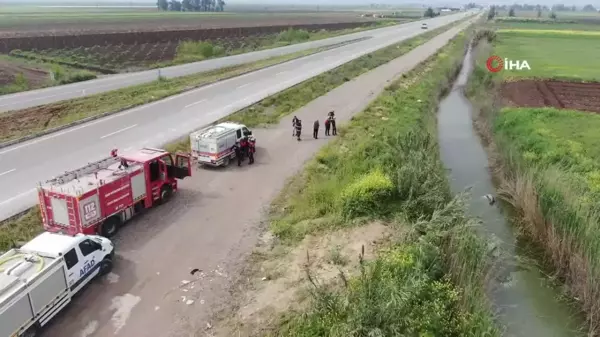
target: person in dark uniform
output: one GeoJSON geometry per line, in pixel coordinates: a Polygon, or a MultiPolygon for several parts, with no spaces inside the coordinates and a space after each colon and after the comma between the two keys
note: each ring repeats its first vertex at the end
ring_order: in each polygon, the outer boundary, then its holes
{"type": "Polygon", "coordinates": [[[318,139],[319,123],[318,119],[317,121],[316,119],[313,125],[313,137],[316,139],[318,139]]]}
{"type": "Polygon", "coordinates": [[[254,137],[250,137],[249,142],[248,148],[249,164],[253,164],[254,162],[255,144],[256,141],[254,137]]]}
{"type": "Polygon", "coordinates": [[[324,123],[325,125],[325,135],[328,136],[330,135],[330,122],[329,118],[327,118],[324,123]]]}
{"type": "Polygon", "coordinates": [[[235,153],[236,158],[238,163],[238,166],[241,166],[242,160],[242,156],[240,147],[237,143],[232,147],[235,153]]]}
{"type": "Polygon", "coordinates": [[[301,120],[298,119],[296,122],[295,127],[297,139],[299,141],[301,141],[301,133],[302,127],[301,120]]]}
{"type": "Polygon", "coordinates": [[[244,160],[248,153],[248,141],[246,136],[244,136],[240,141],[240,147],[242,160],[244,160]]]}
{"type": "Polygon", "coordinates": [[[331,127],[332,131],[332,135],[335,136],[337,135],[336,121],[334,116],[331,116],[330,119],[331,127]]]}
{"type": "Polygon", "coordinates": [[[292,121],[293,127],[293,136],[296,136],[296,124],[298,120],[297,116],[294,116],[292,121]]]}

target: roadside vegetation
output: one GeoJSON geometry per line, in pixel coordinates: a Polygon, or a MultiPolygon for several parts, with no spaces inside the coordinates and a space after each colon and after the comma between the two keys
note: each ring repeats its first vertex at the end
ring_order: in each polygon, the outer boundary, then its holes
{"type": "Polygon", "coordinates": [[[72,67],[56,64],[31,60],[20,59],[5,55],[0,55],[0,95],[14,93],[34,89],[83,81],[96,78],[96,73],[91,71],[78,69],[72,67]]]}
{"type": "Polygon", "coordinates": [[[600,155],[597,131],[600,126],[600,116],[591,112],[600,112],[600,74],[593,59],[600,36],[587,31],[572,31],[568,25],[556,23],[550,32],[520,30],[502,31],[484,33],[490,40],[480,42],[476,49],[477,61],[467,89],[468,95],[480,110],[475,119],[477,129],[487,142],[491,162],[499,184],[499,195],[515,208],[519,228],[524,236],[541,247],[546,261],[553,267],[557,277],[565,286],[570,296],[587,315],[590,335],[597,335],[600,331],[600,272],[600,246],[597,241],[600,228],[600,155]],[[499,76],[486,71],[485,61],[492,53],[513,59],[528,60],[532,68],[531,72],[512,73],[499,76]],[[542,50],[550,45],[561,46],[545,57],[542,50]],[[512,49],[517,43],[519,51],[512,49]]]}
{"type": "MultiPolygon", "coordinates": [[[[254,265],[255,271],[263,275],[273,263],[270,259],[286,259],[279,252],[295,252],[299,246],[306,250],[305,275],[299,285],[286,277],[288,287],[295,287],[299,292],[290,298],[286,296],[287,308],[274,313],[269,306],[282,307],[281,299],[262,300],[269,303],[263,310],[266,317],[252,316],[246,321],[239,321],[239,317],[247,317],[247,312],[235,315],[234,322],[227,322],[229,335],[306,336],[499,336],[500,332],[494,324],[483,290],[484,281],[489,270],[488,246],[473,232],[477,222],[465,216],[463,198],[451,195],[437,145],[436,114],[439,100],[449,89],[454,78],[458,73],[470,35],[462,33],[439,52],[395,83],[391,84],[366,110],[341,129],[340,136],[323,148],[301,173],[295,176],[273,205],[269,229],[278,241],[269,253],[262,252],[263,261],[254,265]],[[381,244],[370,259],[365,258],[365,245],[358,249],[358,255],[343,256],[339,246],[324,246],[318,238],[344,236],[344,245],[353,246],[371,237],[359,228],[380,228],[381,223],[399,236],[381,244]],[[313,269],[325,269],[326,261],[341,268],[322,273],[313,269]],[[320,243],[309,249],[305,244],[316,240],[320,243]],[[346,237],[352,231],[359,237],[346,237]],[[310,262],[324,255],[326,259],[310,262]]],[[[295,265],[279,261],[281,274],[293,269],[295,265]]],[[[278,272],[271,272],[267,279],[277,283],[278,272]]]]}
{"type": "Polygon", "coordinates": [[[146,84],[138,85],[98,94],[10,112],[0,115],[0,142],[4,142],[25,137],[87,118],[114,113],[151,102],[205,85],[270,66],[321,51],[324,48],[318,48],[259,61],[171,79],[159,78],[155,81],[146,84]]]}

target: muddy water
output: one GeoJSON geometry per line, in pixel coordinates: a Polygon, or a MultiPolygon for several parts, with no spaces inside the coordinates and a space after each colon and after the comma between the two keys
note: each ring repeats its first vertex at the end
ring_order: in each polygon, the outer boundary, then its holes
{"type": "Polygon", "coordinates": [[[498,312],[498,323],[505,328],[504,336],[518,337],[561,337],[582,335],[579,331],[583,325],[579,317],[563,302],[558,300],[559,294],[555,289],[548,286],[548,282],[534,263],[530,257],[521,255],[524,247],[519,246],[510,223],[506,220],[504,211],[498,202],[491,206],[484,196],[488,194],[494,195],[495,191],[491,176],[489,172],[487,155],[479,139],[472,126],[472,106],[462,93],[472,68],[471,53],[467,52],[463,67],[449,95],[441,101],[438,113],[438,128],[441,157],[447,169],[453,192],[460,193],[470,188],[468,207],[469,214],[482,220],[482,233],[498,244],[499,250],[506,259],[502,259],[500,276],[495,279],[490,296],[498,312]]]}

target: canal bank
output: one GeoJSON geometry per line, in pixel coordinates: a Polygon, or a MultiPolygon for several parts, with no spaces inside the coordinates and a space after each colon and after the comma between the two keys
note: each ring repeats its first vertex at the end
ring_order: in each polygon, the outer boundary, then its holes
{"type": "Polygon", "coordinates": [[[570,309],[567,304],[559,300],[560,294],[555,288],[550,287],[543,274],[530,256],[524,256],[522,252],[529,250],[521,246],[507,217],[507,209],[495,199],[495,189],[488,165],[488,157],[479,137],[473,128],[473,107],[463,93],[473,66],[471,50],[466,53],[461,71],[450,92],[440,103],[438,114],[438,135],[441,158],[448,171],[452,192],[456,194],[468,190],[470,195],[467,205],[469,215],[480,219],[482,223],[482,234],[492,239],[497,245],[497,250],[500,254],[498,278],[491,280],[489,295],[497,310],[498,321],[505,329],[504,336],[527,337],[560,337],[584,335],[580,332],[584,325],[581,317],[570,309]]]}

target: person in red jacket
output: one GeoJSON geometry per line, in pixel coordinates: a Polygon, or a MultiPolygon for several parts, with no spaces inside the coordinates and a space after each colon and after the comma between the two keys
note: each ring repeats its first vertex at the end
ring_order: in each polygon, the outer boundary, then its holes
{"type": "Polygon", "coordinates": [[[248,152],[248,142],[247,137],[243,137],[240,141],[241,157],[242,161],[245,158],[248,152]]]}
{"type": "Polygon", "coordinates": [[[254,154],[256,149],[255,146],[256,140],[254,137],[250,137],[248,144],[248,148],[249,164],[253,164],[254,162],[254,154]]]}
{"type": "Polygon", "coordinates": [[[324,123],[325,127],[325,135],[328,136],[330,135],[330,122],[329,118],[327,118],[324,123]]]}

